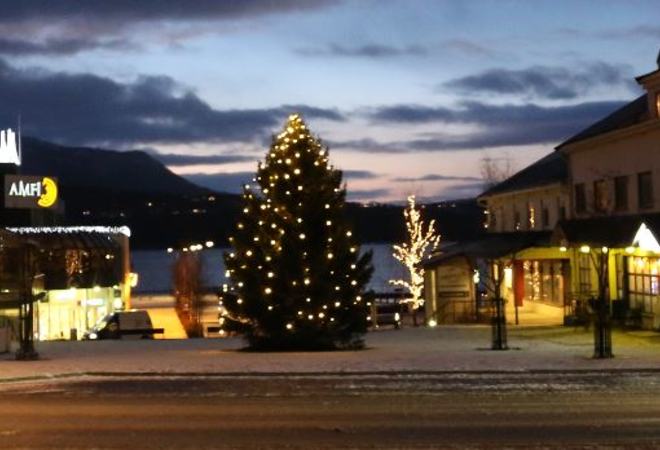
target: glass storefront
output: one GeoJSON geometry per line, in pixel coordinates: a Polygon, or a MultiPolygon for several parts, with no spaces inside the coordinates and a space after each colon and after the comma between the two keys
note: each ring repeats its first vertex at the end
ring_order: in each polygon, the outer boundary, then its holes
{"type": "Polygon", "coordinates": [[[564,307],[564,262],[560,260],[525,260],[523,264],[524,288],[524,301],[531,301],[545,303],[553,306],[564,307]]]}
{"type": "Polygon", "coordinates": [[[647,313],[660,312],[660,258],[640,257],[628,257],[627,269],[628,275],[628,292],[631,308],[638,308],[647,313]]]}
{"type": "Polygon", "coordinates": [[[37,303],[35,309],[35,329],[37,333],[36,339],[42,340],[80,339],[83,332],[89,329],[99,320],[107,314],[122,307],[121,292],[117,287],[95,287],[90,289],[74,288],[48,291],[47,295],[44,300],[37,303]]]}

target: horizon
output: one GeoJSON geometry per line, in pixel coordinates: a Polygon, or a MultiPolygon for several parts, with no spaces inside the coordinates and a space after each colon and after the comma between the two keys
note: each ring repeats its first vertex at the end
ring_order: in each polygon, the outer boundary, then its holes
{"type": "Polygon", "coordinates": [[[426,202],[471,198],[482,192],[481,159],[510,160],[515,172],[554,150],[555,146],[642,93],[633,78],[655,69],[660,27],[649,19],[660,14],[660,4],[639,0],[633,6],[614,1],[596,2],[503,2],[363,1],[203,2],[196,5],[181,1],[75,5],[67,0],[44,7],[39,1],[28,0],[0,17],[4,32],[0,40],[0,86],[7,100],[0,105],[0,123],[12,124],[20,112],[24,134],[59,144],[122,150],[144,150],[192,182],[222,192],[237,193],[266,153],[271,135],[279,132],[287,115],[297,111],[330,148],[333,165],[344,171],[350,201],[402,204],[409,193],[426,202]]]}

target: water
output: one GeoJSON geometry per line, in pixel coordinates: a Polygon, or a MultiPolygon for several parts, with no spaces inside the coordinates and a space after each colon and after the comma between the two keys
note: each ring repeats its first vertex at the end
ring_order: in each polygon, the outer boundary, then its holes
{"type": "MultiPolygon", "coordinates": [[[[132,271],[139,273],[139,282],[134,291],[138,293],[151,292],[172,292],[172,269],[176,257],[176,253],[168,253],[164,250],[140,250],[131,252],[132,271]]],[[[389,285],[388,280],[402,278],[406,275],[404,267],[392,257],[392,246],[387,244],[362,245],[362,251],[373,250],[373,257],[374,273],[368,287],[377,292],[393,291],[393,287],[389,285]]],[[[203,262],[203,275],[204,285],[211,287],[218,287],[225,282],[225,269],[222,255],[225,249],[211,249],[201,251],[203,262]]]]}

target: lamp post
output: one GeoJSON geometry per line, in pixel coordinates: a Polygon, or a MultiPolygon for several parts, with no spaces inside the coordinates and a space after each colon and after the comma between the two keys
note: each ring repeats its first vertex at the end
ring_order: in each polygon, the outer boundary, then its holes
{"type": "Polygon", "coordinates": [[[506,321],[504,300],[501,294],[502,275],[500,272],[500,267],[499,262],[491,261],[490,266],[490,281],[493,298],[493,315],[491,319],[492,335],[492,341],[491,350],[508,350],[506,321]]]}

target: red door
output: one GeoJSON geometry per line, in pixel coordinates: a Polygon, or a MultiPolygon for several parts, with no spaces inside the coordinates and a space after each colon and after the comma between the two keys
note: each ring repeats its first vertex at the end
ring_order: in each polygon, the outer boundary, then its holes
{"type": "Polygon", "coordinates": [[[513,279],[514,301],[516,307],[523,307],[524,289],[525,285],[524,278],[524,274],[523,261],[513,261],[513,279]]]}

